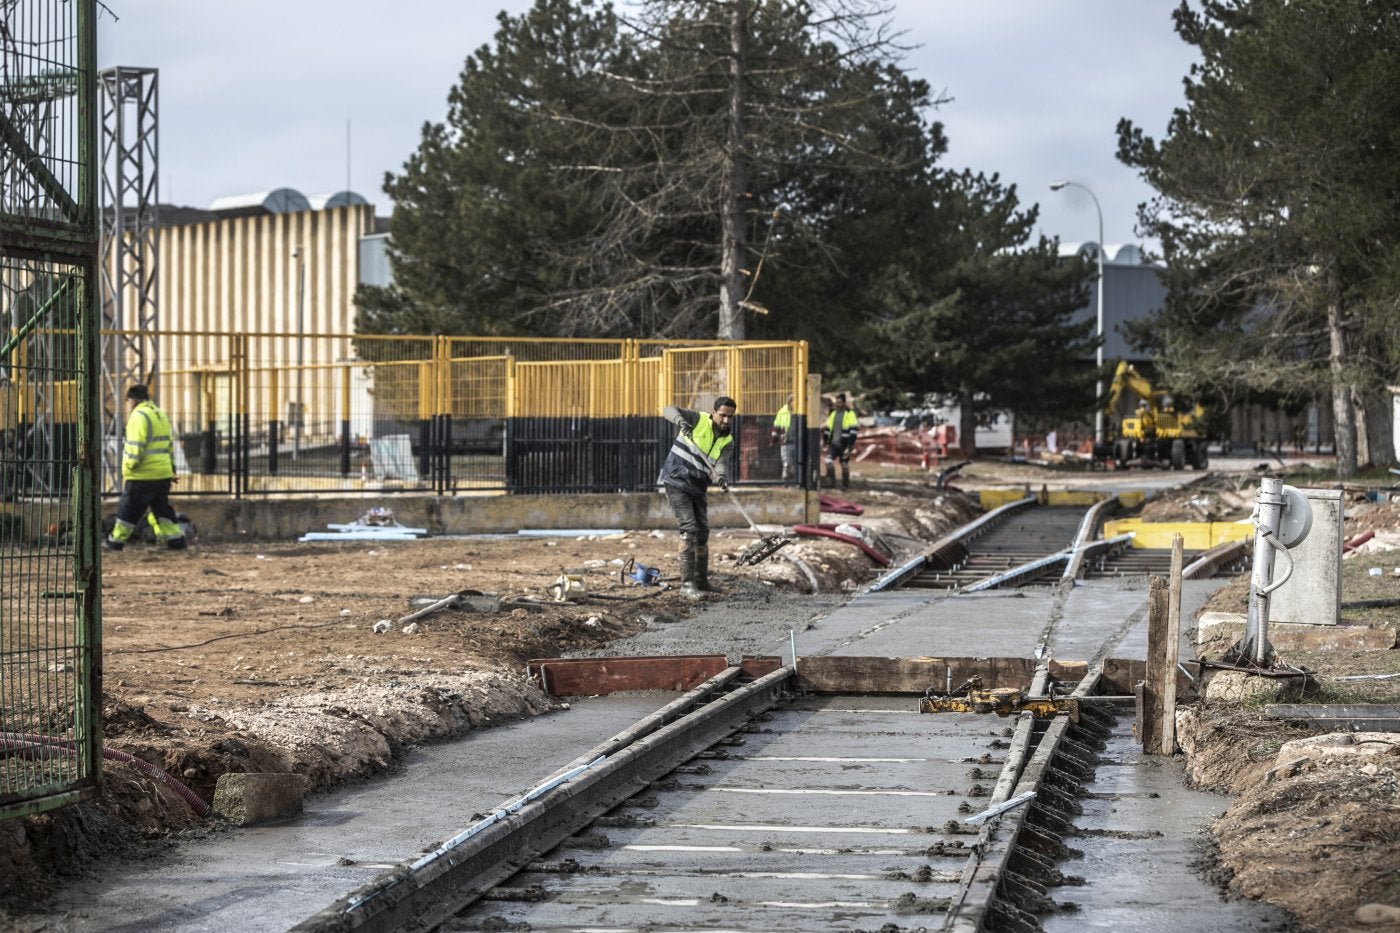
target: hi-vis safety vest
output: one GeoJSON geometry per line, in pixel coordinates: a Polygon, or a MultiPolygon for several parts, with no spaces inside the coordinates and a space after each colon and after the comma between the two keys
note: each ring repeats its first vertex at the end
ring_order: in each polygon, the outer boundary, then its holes
{"type": "Polygon", "coordinates": [[[173,459],[172,429],[168,416],[151,402],[141,402],[133,411],[126,424],[122,469],[123,478],[129,480],[157,480],[168,479],[174,476],[173,459]]]}
{"type": "Polygon", "coordinates": [[[825,433],[829,443],[839,447],[848,447],[854,440],[857,432],[858,417],[853,409],[844,410],[839,430],[835,422],[838,411],[834,408],[827,418],[825,433]]]}
{"type": "Polygon", "coordinates": [[[726,448],[733,440],[733,434],[718,435],[710,415],[701,412],[695,424],[688,433],[682,431],[675,439],[661,471],[661,480],[665,485],[677,487],[701,494],[708,489],[714,468],[719,462],[726,448]]]}
{"type": "Polygon", "coordinates": [[[785,404],[775,414],[770,432],[770,445],[780,445],[786,442],[791,426],[791,413],[789,405],[785,404]]]}

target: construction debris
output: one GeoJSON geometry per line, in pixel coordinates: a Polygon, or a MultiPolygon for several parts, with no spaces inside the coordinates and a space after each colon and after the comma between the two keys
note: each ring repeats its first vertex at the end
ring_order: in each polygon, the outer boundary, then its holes
{"type": "Polygon", "coordinates": [[[426,597],[416,597],[410,600],[410,606],[417,606],[416,610],[398,619],[400,625],[411,622],[442,610],[451,608],[483,613],[495,613],[500,611],[501,601],[499,596],[483,593],[479,591],[466,589],[442,598],[426,597]]]}
{"type": "Polygon", "coordinates": [[[382,541],[414,540],[428,536],[427,528],[411,528],[398,523],[389,507],[373,507],[352,523],[327,523],[328,532],[309,532],[298,538],[301,542],[324,541],[369,540],[382,541]]]}

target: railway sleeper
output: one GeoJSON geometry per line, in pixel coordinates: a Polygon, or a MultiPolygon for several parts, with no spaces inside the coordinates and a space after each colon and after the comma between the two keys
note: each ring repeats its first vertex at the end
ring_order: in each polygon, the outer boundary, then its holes
{"type": "Polygon", "coordinates": [[[1070,836],[1074,830],[1072,815],[1064,812],[1049,802],[1043,802],[1038,798],[1031,804],[1031,816],[1044,828],[1061,836],[1070,836]]]}
{"type": "MultiPolygon", "coordinates": [[[[1028,873],[1022,873],[1018,866],[1013,865],[1004,873],[1002,886],[1003,896],[1029,915],[1039,916],[1053,911],[1057,905],[1048,894],[1048,889],[1028,873]]],[[[1032,872],[1037,866],[1031,865],[1032,872]]]]}
{"type": "Polygon", "coordinates": [[[1030,851],[1035,852],[1051,861],[1055,862],[1071,857],[1073,850],[1066,846],[1061,837],[1042,828],[1028,821],[1023,827],[1018,837],[1018,845],[1030,851]]]}
{"type": "Polygon", "coordinates": [[[1038,792],[1041,799],[1050,803],[1060,812],[1074,816],[1083,815],[1083,808],[1076,798],[1075,793],[1060,786],[1054,786],[1054,782],[1048,780],[1043,782],[1038,792]]]}
{"type": "Polygon", "coordinates": [[[1009,902],[999,900],[990,905],[988,913],[989,922],[985,928],[1008,933],[1040,933],[1042,928],[1036,915],[1028,912],[1009,902]]]}

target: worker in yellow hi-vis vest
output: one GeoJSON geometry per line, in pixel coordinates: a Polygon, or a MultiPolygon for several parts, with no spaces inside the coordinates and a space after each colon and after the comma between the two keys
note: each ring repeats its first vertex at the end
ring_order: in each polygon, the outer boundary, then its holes
{"type": "Polygon", "coordinates": [[[792,419],[791,408],[795,397],[789,393],[787,400],[775,415],[770,432],[770,445],[779,446],[781,461],[781,480],[786,483],[793,479],[796,459],[796,447],[797,433],[792,431],[792,419]]]}
{"type": "Polygon", "coordinates": [[[680,428],[663,464],[658,481],[662,486],[678,522],[681,539],[680,558],[682,581],[681,594],[696,599],[707,592],[719,592],[709,579],[709,531],[707,494],[712,481],[728,490],[728,465],[732,460],[733,424],[737,408],[735,400],[727,396],[719,396],[709,414],[673,406],[666,406],[662,416],[680,428]]]}
{"type": "Polygon", "coordinates": [[[823,441],[826,445],[826,485],[833,486],[835,479],[835,464],[840,462],[841,484],[843,488],[849,488],[849,463],[858,430],[858,419],[855,411],[849,407],[845,393],[838,393],[835,399],[835,406],[827,418],[823,433],[823,441]]]}
{"type": "Polygon", "coordinates": [[[157,540],[173,551],[186,549],[187,542],[177,516],[169,501],[170,490],[175,480],[173,453],[173,433],[169,416],[151,401],[149,387],[140,383],[131,385],[125,397],[135,404],[126,424],[122,462],[123,490],[114,527],[103,543],[105,550],[120,551],[135,532],[138,523],[149,509],[157,540]]]}

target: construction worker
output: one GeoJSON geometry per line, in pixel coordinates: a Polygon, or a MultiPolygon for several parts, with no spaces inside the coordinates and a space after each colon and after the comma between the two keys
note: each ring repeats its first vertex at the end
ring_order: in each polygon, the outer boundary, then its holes
{"type": "Polygon", "coordinates": [[[112,534],[102,542],[105,549],[119,552],[135,532],[137,524],[149,510],[157,540],[172,550],[183,550],[188,546],[181,526],[169,500],[170,488],[175,481],[173,463],[173,434],[169,417],[151,401],[148,386],[138,383],[129,387],[125,397],[135,404],[126,425],[122,465],[124,485],[112,534]]]}
{"type": "Polygon", "coordinates": [[[835,465],[839,460],[842,488],[849,488],[849,463],[858,429],[858,422],[856,412],[848,407],[847,396],[843,393],[838,393],[835,399],[835,406],[827,418],[823,432],[822,440],[826,447],[826,485],[833,486],[835,481],[835,465]]]}
{"type": "Polygon", "coordinates": [[[791,432],[791,406],[795,397],[790,394],[784,404],[775,415],[770,433],[770,444],[779,446],[782,466],[781,480],[786,483],[793,478],[796,455],[796,435],[791,432]]]}
{"type": "Polygon", "coordinates": [[[710,483],[716,482],[727,491],[727,464],[732,457],[732,428],[737,406],[732,398],[721,396],[715,400],[712,412],[704,413],[673,406],[664,408],[663,416],[680,429],[662,466],[659,479],[677,520],[682,540],[680,555],[683,594],[695,599],[705,592],[719,591],[708,582],[709,534],[707,496],[710,483]]]}

